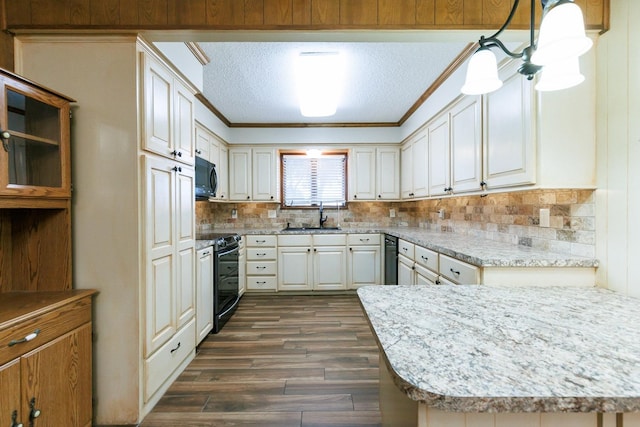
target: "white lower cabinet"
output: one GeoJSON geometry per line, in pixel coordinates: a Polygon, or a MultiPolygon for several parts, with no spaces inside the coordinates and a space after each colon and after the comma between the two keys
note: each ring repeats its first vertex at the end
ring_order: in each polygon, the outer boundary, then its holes
{"type": "Polygon", "coordinates": [[[214,299],[213,290],[213,247],[209,246],[198,251],[197,256],[196,281],[196,327],[197,339],[196,344],[199,344],[209,333],[213,328],[213,303],[214,299]]]}
{"type": "Polygon", "coordinates": [[[240,268],[246,275],[246,291],[275,291],[277,288],[276,273],[277,275],[277,255],[276,248],[277,240],[275,235],[251,235],[245,237],[246,243],[246,264],[240,264],[240,268]]]}
{"type": "Polygon", "coordinates": [[[398,270],[398,285],[415,285],[415,267],[414,269],[415,262],[410,258],[399,253],[398,258],[398,262],[397,266],[398,270]]]}
{"type": "Polygon", "coordinates": [[[381,267],[381,234],[350,234],[347,236],[348,256],[347,289],[355,289],[361,286],[372,285],[380,285],[382,276],[381,267]]]}
{"type": "Polygon", "coordinates": [[[480,284],[480,268],[444,255],[440,254],[439,267],[439,272],[441,277],[456,284],[480,284]]]}

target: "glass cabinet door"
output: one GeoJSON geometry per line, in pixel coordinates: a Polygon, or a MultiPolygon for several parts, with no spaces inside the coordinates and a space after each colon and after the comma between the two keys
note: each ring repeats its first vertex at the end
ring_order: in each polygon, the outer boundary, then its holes
{"type": "Polygon", "coordinates": [[[8,132],[9,138],[2,138],[1,158],[4,167],[0,171],[1,193],[14,195],[66,197],[70,196],[69,167],[69,102],[37,88],[32,88],[21,83],[5,80],[3,87],[0,104],[3,110],[3,119],[0,127],[2,131],[8,132]]]}

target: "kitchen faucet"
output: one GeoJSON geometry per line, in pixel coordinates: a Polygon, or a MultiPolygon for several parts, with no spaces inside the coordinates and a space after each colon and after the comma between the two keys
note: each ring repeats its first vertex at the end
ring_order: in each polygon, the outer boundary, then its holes
{"type": "Polygon", "coordinates": [[[324,223],[328,220],[328,217],[326,216],[323,217],[323,205],[322,200],[319,205],[319,224],[320,228],[322,228],[324,223]]]}

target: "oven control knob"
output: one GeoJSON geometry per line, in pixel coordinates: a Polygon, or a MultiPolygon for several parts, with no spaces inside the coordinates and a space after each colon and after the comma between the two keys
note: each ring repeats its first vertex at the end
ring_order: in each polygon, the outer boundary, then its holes
{"type": "Polygon", "coordinates": [[[227,242],[223,239],[221,237],[216,243],[216,244],[218,247],[223,248],[227,246],[227,242]]]}

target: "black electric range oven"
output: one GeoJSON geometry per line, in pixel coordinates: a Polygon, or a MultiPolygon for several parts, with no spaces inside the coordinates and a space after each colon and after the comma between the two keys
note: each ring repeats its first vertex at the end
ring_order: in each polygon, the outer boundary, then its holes
{"type": "Polygon", "coordinates": [[[241,236],[231,233],[213,233],[199,238],[214,241],[213,248],[214,263],[213,270],[213,275],[214,299],[213,297],[214,318],[213,333],[218,333],[234,313],[238,305],[240,299],[239,292],[239,243],[241,236]]]}

